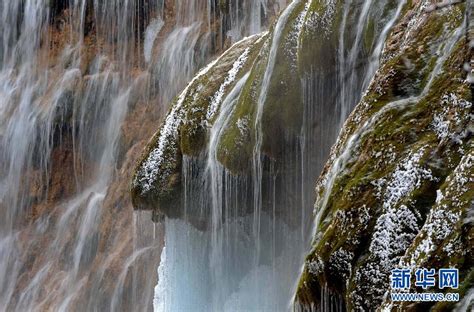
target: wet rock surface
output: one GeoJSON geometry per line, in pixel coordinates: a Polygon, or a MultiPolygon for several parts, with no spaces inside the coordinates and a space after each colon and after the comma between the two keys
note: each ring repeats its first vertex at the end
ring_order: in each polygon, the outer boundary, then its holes
{"type": "Polygon", "coordinates": [[[396,304],[390,301],[390,271],[397,267],[419,268],[432,268],[455,267],[459,269],[461,285],[458,291],[463,298],[472,286],[472,223],[469,217],[473,198],[472,91],[464,68],[472,53],[466,39],[466,7],[462,5],[448,7],[442,10],[426,11],[424,2],[409,3],[404,10],[404,14],[388,38],[382,58],[382,64],[368,90],[345,124],[317,186],[317,197],[314,212],[316,216],[316,233],[296,295],[296,306],[302,309],[322,307],[329,302],[330,307],[343,306],[350,310],[374,310],[378,308],[392,310],[407,309],[422,310],[430,308],[437,310],[454,309],[456,303],[418,303],[396,304]]]}

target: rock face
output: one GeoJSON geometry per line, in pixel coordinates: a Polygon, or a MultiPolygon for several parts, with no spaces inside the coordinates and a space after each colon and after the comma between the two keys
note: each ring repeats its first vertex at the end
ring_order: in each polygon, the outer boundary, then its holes
{"type": "Polygon", "coordinates": [[[306,259],[304,271],[297,290],[295,306],[303,310],[324,310],[328,305],[345,306],[347,310],[364,311],[380,309],[395,310],[451,310],[456,303],[419,303],[395,304],[390,301],[390,271],[395,268],[433,268],[454,267],[459,269],[460,283],[459,292],[462,299],[472,288],[472,272],[474,253],[472,218],[474,191],[474,147],[472,139],[473,121],[472,88],[467,81],[466,63],[470,63],[471,55],[467,35],[466,4],[451,5],[439,10],[425,10],[427,1],[411,1],[404,7],[402,16],[386,41],[381,65],[364,96],[347,121],[317,184],[317,197],[314,210],[316,227],[311,252],[306,259]]]}

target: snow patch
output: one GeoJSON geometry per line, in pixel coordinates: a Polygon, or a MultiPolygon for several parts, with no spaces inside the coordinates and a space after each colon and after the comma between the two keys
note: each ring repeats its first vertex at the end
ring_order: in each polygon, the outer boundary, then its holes
{"type": "Polygon", "coordinates": [[[349,278],[352,271],[352,261],[354,257],[354,253],[350,251],[345,250],[341,248],[337,250],[330,256],[329,263],[331,267],[335,268],[337,272],[343,279],[347,281],[349,278]]]}
{"type": "Polygon", "coordinates": [[[236,61],[234,62],[232,67],[224,81],[220,86],[218,90],[212,98],[207,114],[207,120],[212,119],[221,103],[227,87],[234,82],[238,74],[247,61],[250,52],[250,48],[246,48],[244,52],[240,55],[236,61]]]}
{"type": "Polygon", "coordinates": [[[322,260],[317,256],[316,257],[316,258],[310,261],[311,260],[307,260],[306,262],[306,266],[308,270],[309,273],[315,276],[318,275],[323,272],[324,268],[324,264],[322,260]]]}
{"type": "Polygon", "coordinates": [[[158,173],[163,161],[164,154],[167,149],[176,150],[177,147],[175,142],[177,138],[179,125],[183,122],[183,117],[184,113],[182,109],[183,107],[184,101],[192,85],[194,85],[197,80],[208,73],[210,69],[214,66],[219,59],[217,59],[209,64],[198,73],[182,92],[179,96],[176,103],[168,114],[162,127],[160,130],[157,147],[153,149],[146,160],[142,165],[138,173],[137,177],[134,181],[134,185],[140,185],[142,195],[154,188],[153,185],[156,181],[158,177],[158,173]]]}
{"type": "Polygon", "coordinates": [[[306,20],[305,25],[308,30],[312,32],[320,32],[322,31],[325,37],[328,38],[331,31],[335,13],[336,11],[336,0],[326,0],[326,6],[323,13],[321,14],[318,12],[312,11],[306,20]]]}
{"type": "Polygon", "coordinates": [[[462,125],[466,118],[472,119],[472,115],[469,115],[469,111],[472,107],[472,103],[464,99],[460,99],[455,93],[449,93],[451,94],[444,95],[441,103],[443,107],[442,112],[434,115],[433,120],[431,125],[439,140],[451,139],[461,144],[460,136],[463,134],[459,133],[455,130],[462,129],[461,132],[467,131],[462,125]]]}
{"type": "Polygon", "coordinates": [[[371,253],[375,255],[379,260],[381,265],[386,269],[389,270],[397,263],[399,259],[404,253],[406,249],[412,242],[419,229],[417,223],[417,219],[414,213],[405,205],[401,205],[399,208],[391,207],[382,216],[378,218],[375,228],[375,232],[372,239],[369,249],[371,253]]]}
{"type": "Polygon", "coordinates": [[[420,161],[424,153],[424,148],[421,148],[420,150],[412,154],[399,164],[388,180],[383,178],[375,181],[372,184],[376,186],[378,197],[384,200],[383,206],[385,210],[392,208],[402,199],[408,195],[413,191],[420,186],[423,180],[435,180],[430,169],[421,168],[420,161]]]}
{"type": "MultiPolygon", "coordinates": [[[[405,256],[401,261],[401,265],[414,267],[419,264],[422,259],[428,258],[432,252],[436,250],[438,244],[450,236],[456,228],[455,225],[460,221],[462,213],[459,208],[466,204],[461,199],[462,195],[469,190],[466,184],[474,182],[472,171],[474,164],[474,155],[470,154],[463,157],[453,173],[448,177],[446,183],[449,185],[444,189],[437,191],[436,206],[431,210],[423,227],[418,235],[420,239],[413,252],[405,256]]],[[[449,254],[453,252],[453,245],[448,242],[443,250],[449,254]]]]}
{"type": "MultiPolygon", "coordinates": [[[[295,19],[291,29],[288,33],[285,43],[285,48],[284,50],[287,57],[292,60],[296,61],[297,58],[299,47],[301,32],[304,25],[305,19],[311,3],[311,1],[307,1],[304,8],[300,13],[295,19]]],[[[296,62],[293,62],[291,66],[294,71],[296,68],[296,62]]]]}
{"type": "Polygon", "coordinates": [[[241,137],[245,135],[248,131],[249,127],[249,122],[248,118],[244,117],[243,118],[239,118],[236,123],[239,130],[240,134],[241,137]]]}

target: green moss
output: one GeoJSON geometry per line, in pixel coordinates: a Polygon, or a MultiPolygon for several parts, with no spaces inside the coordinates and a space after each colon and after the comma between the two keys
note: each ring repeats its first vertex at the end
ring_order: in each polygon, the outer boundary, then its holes
{"type": "Polygon", "coordinates": [[[254,114],[261,82],[265,68],[267,53],[261,54],[255,56],[255,60],[252,65],[249,77],[241,93],[237,103],[233,111],[227,127],[224,131],[219,142],[217,153],[217,159],[229,170],[237,174],[245,170],[249,165],[255,140],[254,135],[255,132],[253,127],[254,114]],[[247,120],[248,130],[243,134],[238,126],[239,120],[247,120]]]}
{"type": "MultiPolygon", "coordinates": [[[[247,83],[244,87],[229,123],[221,139],[218,150],[218,158],[230,171],[241,172],[247,168],[252,154],[255,140],[254,133],[255,115],[262,82],[267,65],[271,43],[270,37],[266,46],[255,61],[247,83]],[[245,120],[248,127],[247,131],[242,132],[237,122],[245,120]]],[[[287,85],[282,88],[281,82],[298,80],[294,73],[291,73],[291,65],[294,61],[285,54],[285,41],[292,25],[290,21],[282,34],[280,44],[275,61],[278,65],[274,68],[264,105],[263,118],[261,123],[263,135],[263,150],[268,154],[278,154],[269,143],[270,142],[279,147],[284,143],[275,139],[275,125],[280,126],[279,130],[292,128],[299,121],[295,121],[300,115],[298,110],[294,110],[295,105],[290,105],[290,99],[297,105],[301,93],[293,89],[299,90],[298,84],[287,85]]],[[[298,14],[300,10],[295,10],[292,15],[298,14]]],[[[294,17],[289,17],[291,21],[294,17]]]]}
{"type": "MultiPolygon", "coordinates": [[[[235,60],[238,58],[248,44],[244,45],[243,44],[228,51],[209,73],[201,78],[196,84],[195,89],[191,91],[184,106],[185,114],[185,121],[179,129],[181,149],[185,155],[198,156],[207,145],[208,135],[208,123],[211,124],[216,117],[208,121],[207,111],[214,95],[224,81],[235,60]]],[[[239,72],[239,73],[232,83],[226,87],[223,97],[230,92],[238,80],[249,70],[253,60],[260,48],[262,44],[252,44],[247,63],[239,72]]]]}
{"type": "MultiPolygon", "coordinates": [[[[262,152],[270,158],[278,159],[282,157],[284,146],[294,145],[300,133],[303,113],[303,104],[301,79],[311,70],[324,69],[327,75],[335,76],[331,69],[335,66],[334,50],[337,44],[337,35],[334,30],[329,40],[321,32],[316,40],[308,35],[303,28],[301,36],[301,45],[298,44],[298,34],[295,29],[297,17],[302,13],[305,3],[301,2],[288,17],[289,21],[283,30],[281,36],[275,62],[277,64],[272,73],[264,104],[261,123],[262,131],[262,152]],[[332,63],[328,61],[328,56],[332,58],[332,63]]],[[[255,111],[261,89],[261,85],[266,69],[271,41],[267,46],[254,65],[248,82],[243,90],[228,126],[221,139],[218,151],[218,159],[229,169],[235,173],[247,170],[253,151],[255,126],[255,111]],[[242,132],[237,125],[238,120],[246,120],[249,127],[247,131],[242,132]]],[[[308,14],[318,10],[325,10],[326,3],[313,1],[308,14]]]]}
{"type": "Polygon", "coordinates": [[[296,56],[298,52],[298,30],[294,28],[297,22],[297,18],[302,12],[304,8],[303,2],[293,10],[288,19],[289,20],[282,32],[276,55],[275,64],[270,80],[264,104],[261,123],[263,140],[262,149],[264,153],[272,158],[281,158],[282,147],[290,143],[285,140],[290,140],[295,139],[301,126],[302,110],[301,87],[300,78],[297,71],[297,61],[296,56]],[[285,134],[289,134],[285,138],[285,134]]]}
{"type": "Polygon", "coordinates": [[[375,25],[376,26],[373,18],[370,18],[370,19],[365,29],[364,36],[364,43],[365,49],[366,51],[370,51],[374,43],[376,33],[375,29],[375,25]]]}
{"type": "MultiPolygon", "coordinates": [[[[147,146],[137,166],[131,192],[133,205],[139,209],[158,209],[168,216],[180,216],[177,210],[179,206],[181,190],[181,165],[183,155],[196,156],[200,154],[207,145],[209,124],[214,120],[207,120],[207,114],[214,95],[225,80],[234,63],[246,48],[250,47],[249,64],[260,49],[261,45],[255,43],[258,37],[251,38],[237,44],[227,51],[207,73],[203,74],[189,85],[179,108],[176,107],[179,96],[174,101],[169,113],[174,109],[177,121],[177,133],[167,138],[161,161],[152,186],[145,191],[140,182],[140,171],[152,151],[157,147],[161,135],[161,129],[157,132],[147,146]]],[[[251,66],[247,63],[240,71],[235,80],[226,87],[223,97],[232,89],[236,82],[251,66]]]]}
{"type": "Polygon", "coordinates": [[[342,19],[342,9],[343,1],[337,1],[335,11],[335,15],[327,17],[330,20],[322,22],[320,18],[325,16],[325,13],[329,4],[325,1],[318,0],[312,2],[307,15],[310,18],[316,19],[315,24],[317,30],[304,28],[300,40],[301,47],[298,51],[298,67],[301,76],[315,72],[321,73],[321,75],[335,75],[334,70],[336,62],[337,52],[339,40],[339,30],[342,19]],[[323,27],[323,23],[329,23],[329,25],[323,27]]]}

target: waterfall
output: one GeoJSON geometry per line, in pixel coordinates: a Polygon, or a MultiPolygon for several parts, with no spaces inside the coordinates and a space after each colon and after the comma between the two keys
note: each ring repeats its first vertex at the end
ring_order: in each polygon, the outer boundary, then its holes
{"type": "MultiPolygon", "coordinates": [[[[310,67],[304,69],[299,81],[301,85],[302,117],[296,142],[283,146],[280,158],[274,159],[264,151],[264,120],[272,84],[279,67],[277,60],[290,35],[296,37],[297,50],[305,48],[300,43],[303,29],[310,19],[311,1],[293,1],[283,10],[264,43],[255,66],[261,70],[261,77],[256,79],[253,71],[243,73],[231,90],[224,90],[230,84],[226,78],[210,101],[206,122],[208,126],[207,143],[198,155],[180,155],[180,207],[172,207],[184,213],[165,218],[165,248],[162,252],[154,303],[156,311],[192,310],[197,311],[278,311],[291,309],[294,294],[314,224],[312,213],[314,198],[313,183],[324,165],[342,124],[358,101],[377,69],[385,41],[391,28],[400,15],[405,2],[370,2],[346,0],[341,6],[340,13],[342,18],[337,30],[337,45],[326,49],[336,57],[333,65],[325,67],[319,64],[326,60],[314,60],[310,67]],[[246,86],[257,83],[253,120],[237,119],[236,126],[245,130],[251,123],[254,137],[249,170],[242,173],[232,172],[219,161],[219,146],[245,93],[246,86]],[[374,34],[371,38],[367,35],[368,29],[374,34]]],[[[164,144],[177,144],[178,130],[188,108],[199,98],[201,89],[206,88],[198,82],[221,63],[217,60],[205,68],[185,89],[168,116],[175,121],[173,130],[164,126],[157,136],[158,148],[151,152],[154,161],[163,161],[164,144]],[[162,151],[157,158],[155,151],[162,151]]],[[[344,304],[339,294],[332,294],[325,286],[321,296],[327,299],[316,309],[342,311],[344,304]]],[[[335,1],[327,1],[327,16],[332,19],[336,6],[335,1]]],[[[147,161],[143,163],[147,169],[159,172],[159,167],[147,161]]],[[[242,60],[238,58],[227,77],[242,60]]],[[[248,48],[240,55],[245,59],[248,48]]],[[[285,140],[292,135],[284,132],[285,140]]],[[[145,183],[148,191],[152,183],[145,183]]]]}
{"type": "Polygon", "coordinates": [[[2,309],[24,311],[38,309],[71,310],[78,304],[91,308],[108,307],[103,298],[90,296],[87,292],[100,287],[101,278],[110,273],[110,266],[118,254],[134,253],[132,244],[135,239],[132,235],[123,241],[131,245],[125,250],[117,249],[117,255],[103,255],[100,250],[102,225],[107,220],[104,211],[117,160],[117,154],[122,122],[127,114],[132,92],[143,79],[142,75],[130,79],[135,31],[127,26],[136,23],[132,9],[134,1],[121,6],[120,2],[94,3],[97,36],[107,41],[117,40],[117,49],[112,54],[100,49],[88,68],[81,68],[89,55],[84,49],[91,8],[86,6],[86,1],[76,1],[69,9],[69,15],[61,16],[60,27],[71,30],[60,37],[49,26],[53,17],[49,1],[2,1],[1,71],[0,76],[1,93],[0,162],[0,202],[2,207],[1,246],[0,265],[3,277],[0,286],[0,305],[2,309]],[[45,48],[49,40],[58,45],[58,64],[45,48]],[[62,169],[69,178],[62,180],[51,183],[62,169]],[[118,69],[113,62],[121,64],[118,69]]]}
{"type": "MultiPolygon", "coordinates": [[[[257,237],[256,238],[257,242],[259,241],[260,229],[260,220],[262,201],[262,177],[263,173],[261,152],[263,135],[262,134],[261,121],[263,113],[263,108],[267,99],[267,94],[269,87],[271,78],[275,65],[276,57],[279,47],[282,34],[283,28],[287,23],[289,16],[300,2],[298,1],[292,1],[288,7],[283,11],[275,26],[270,50],[267,63],[257,104],[255,122],[254,126],[256,131],[255,135],[256,139],[256,142],[254,146],[252,163],[253,169],[252,175],[254,188],[253,192],[254,198],[253,202],[254,210],[254,226],[253,230],[257,237]]],[[[255,260],[258,261],[259,254],[255,260]]],[[[259,245],[257,243],[257,249],[259,249],[259,245]]]]}
{"type": "Polygon", "coordinates": [[[222,49],[228,40],[233,41],[265,27],[265,21],[258,19],[251,30],[233,30],[254,7],[252,1],[245,4],[238,15],[231,18],[229,25],[218,22],[224,12],[220,12],[216,1],[111,0],[95,1],[0,0],[0,307],[0,311],[54,310],[59,311],[81,310],[148,311],[152,308],[153,286],[157,280],[156,269],[163,244],[163,229],[151,221],[151,214],[147,212],[133,212],[127,193],[132,168],[156,121],[167,108],[168,103],[200,67],[222,49]]]}
{"type": "MultiPolygon", "coordinates": [[[[176,24],[173,30],[166,38],[161,52],[154,68],[159,78],[158,85],[161,95],[161,102],[168,103],[191,79],[197,69],[205,65],[208,56],[213,47],[223,45],[227,38],[233,43],[248,35],[259,33],[264,29],[264,23],[260,10],[273,1],[264,0],[253,1],[229,0],[226,6],[230,12],[220,17],[221,25],[217,28],[215,23],[211,23],[211,18],[215,15],[216,5],[212,0],[205,1],[185,0],[176,2],[175,10],[177,11],[176,24]],[[220,34],[216,41],[210,37],[213,32],[220,34]],[[250,23],[249,27],[242,27],[250,23]]],[[[270,17],[274,11],[268,8],[263,16],[270,17]]],[[[287,0],[280,1],[282,4],[287,0]]]]}
{"type": "MultiPolygon", "coordinates": [[[[401,13],[406,1],[375,1],[345,0],[339,9],[334,0],[320,1],[328,7],[322,14],[336,20],[332,11],[340,12],[335,45],[323,47],[329,60],[316,59],[306,68],[295,70],[301,101],[301,123],[294,132],[281,134],[289,144],[281,147],[281,156],[265,152],[265,119],[279,68],[278,58],[291,35],[298,58],[303,46],[303,31],[310,26],[312,0],[230,0],[226,1],[164,0],[85,0],[63,1],[35,0],[0,0],[0,311],[54,310],[121,311],[224,311],[277,311],[291,309],[297,282],[313,231],[314,183],[345,120],[374,76],[387,36],[401,13]],[[153,223],[151,211],[133,211],[128,191],[134,163],[160,120],[173,123],[174,114],[187,104],[185,98],[193,83],[223,59],[215,57],[230,45],[251,42],[235,60],[214,94],[206,95],[210,103],[206,116],[207,142],[200,155],[182,155],[180,203],[185,216],[153,223]],[[219,149],[245,91],[254,83],[258,85],[252,119],[237,119],[238,130],[251,129],[250,165],[248,171],[235,173],[219,161],[219,149]],[[257,63],[254,54],[258,54],[262,75],[256,80],[252,66],[257,63]],[[179,103],[170,110],[169,118],[162,117],[177,94],[179,103]],[[197,225],[190,220],[197,215],[208,221],[197,225]],[[264,32],[277,14],[278,18],[268,32],[264,32]]],[[[335,306],[342,311],[341,299],[324,287],[322,311],[335,306]]],[[[346,160],[338,159],[330,170],[334,176],[346,160]]]]}
{"type": "Polygon", "coordinates": [[[339,33],[338,60],[338,74],[339,84],[341,89],[338,101],[339,111],[339,122],[341,127],[355,105],[360,99],[361,90],[366,90],[375,73],[379,66],[380,59],[388,34],[399,17],[407,1],[398,1],[396,7],[392,9],[393,3],[390,1],[365,1],[362,6],[360,13],[355,16],[351,16],[352,12],[351,7],[354,1],[345,1],[342,17],[342,21],[339,33]],[[347,37],[347,30],[349,19],[352,19],[356,25],[354,37],[349,41],[347,37]],[[376,27],[374,37],[368,46],[364,46],[367,39],[364,34],[369,31],[368,27],[376,27]],[[371,20],[378,16],[382,18],[376,26],[371,25],[371,20]],[[387,6],[391,12],[386,14],[387,6]],[[360,74],[364,77],[362,80],[360,74]]]}

